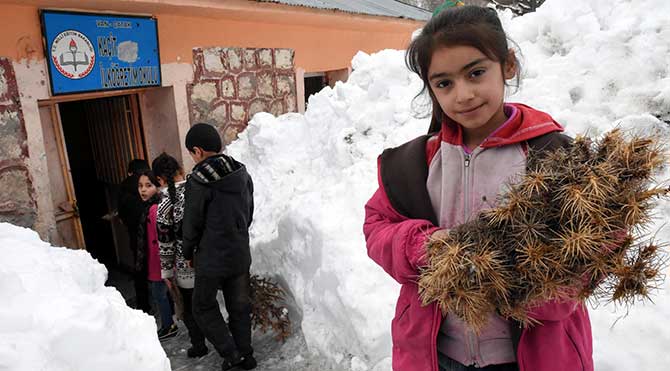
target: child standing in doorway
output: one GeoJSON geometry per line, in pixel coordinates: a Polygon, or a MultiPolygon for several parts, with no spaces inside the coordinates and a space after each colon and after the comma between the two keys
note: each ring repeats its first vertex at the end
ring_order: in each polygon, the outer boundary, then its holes
{"type": "Polygon", "coordinates": [[[158,206],[157,221],[158,238],[160,250],[161,276],[168,286],[176,284],[183,300],[184,314],[184,322],[187,328],[192,346],[187,351],[188,357],[194,358],[203,356],[208,353],[203,333],[194,320],[192,312],[192,300],[195,276],[194,269],[186,263],[182,246],[182,224],[184,213],[184,199],[185,183],[184,172],[178,161],[173,157],[163,152],[152,163],[152,168],[161,186],[161,200],[158,206]]]}
{"type": "Polygon", "coordinates": [[[420,76],[432,101],[433,111],[430,132],[397,148],[386,150],[379,158],[379,188],[367,203],[364,228],[369,256],[402,285],[391,327],[393,343],[393,370],[424,371],[504,370],[535,371],[593,370],[591,330],[587,308],[575,302],[544,302],[528,309],[529,316],[538,321],[538,325],[521,329],[520,324],[493,313],[485,328],[477,333],[455,315],[441,312],[435,303],[422,307],[417,280],[421,267],[426,265],[425,243],[432,236],[443,236],[448,230],[473,218],[483,209],[491,207],[501,188],[510,178],[526,171],[528,149],[539,153],[568,144],[570,139],[561,133],[564,129],[547,114],[524,105],[504,102],[506,82],[519,76],[519,63],[513,50],[509,48],[504,30],[495,10],[476,6],[462,6],[444,10],[431,19],[409,46],[406,56],[408,67],[420,76]]]}
{"type": "MultiPolygon", "coordinates": [[[[138,228],[143,223],[140,218],[144,208],[143,202],[138,193],[138,178],[140,173],[150,169],[147,161],[143,159],[133,159],[128,163],[127,172],[127,176],[120,185],[119,197],[117,207],[118,215],[125,226],[129,237],[129,246],[134,255],[137,255],[137,250],[141,247],[137,245],[138,228]]],[[[135,308],[143,311],[148,314],[152,313],[149,301],[149,292],[146,277],[146,271],[136,271],[133,277],[136,301],[135,308]]],[[[137,261],[134,265],[138,265],[137,261]]]]}
{"type": "Polygon", "coordinates": [[[138,192],[143,202],[144,210],[141,215],[138,233],[138,247],[136,257],[136,271],[145,272],[151,288],[152,297],[160,313],[161,327],[158,331],[158,336],[160,340],[175,336],[178,330],[173,318],[173,309],[168,296],[168,288],[161,276],[157,230],[157,208],[160,198],[157,190],[160,184],[151,170],[143,170],[138,175],[138,192]]]}

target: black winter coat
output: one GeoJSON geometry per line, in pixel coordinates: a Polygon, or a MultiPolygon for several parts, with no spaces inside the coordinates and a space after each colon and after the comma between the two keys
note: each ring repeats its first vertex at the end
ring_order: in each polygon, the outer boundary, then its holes
{"type": "Polygon", "coordinates": [[[118,204],[117,208],[119,217],[128,228],[130,230],[135,230],[140,221],[141,215],[144,210],[143,202],[138,191],[138,176],[132,175],[126,178],[120,185],[118,204]]]}
{"type": "Polygon", "coordinates": [[[183,250],[185,259],[194,261],[196,276],[221,277],[232,276],[248,272],[251,262],[248,230],[251,224],[253,215],[253,182],[244,165],[225,155],[216,155],[206,159],[196,165],[187,180],[185,191],[185,203],[183,225],[183,250]]]}

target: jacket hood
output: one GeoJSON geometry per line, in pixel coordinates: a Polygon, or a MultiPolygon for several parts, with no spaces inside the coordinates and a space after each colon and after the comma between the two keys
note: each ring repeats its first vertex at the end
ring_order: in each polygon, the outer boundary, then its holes
{"type": "MultiPolygon", "coordinates": [[[[517,103],[511,103],[504,106],[505,112],[508,116],[508,120],[486,138],[480,146],[486,148],[495,147],[523,142],[548,133],[557,131],[561,133],[565,129],[548,114],[525,105],[517,103]]],[[[448,118],[443,122],[440,134],[442,141],[456,145],[463,145],[463,140],[462,127],[448,118]]]]}
{"type": "Polygon", "coordinates": [[[245,166],[231,157],[223,154],[213,156],[209,157],[194,166],[193,171],[189,177],[195,181],[209,187],[223,191],[232,192],[239,192],[246,188],[246,179],[248,176],[245,166]]]}

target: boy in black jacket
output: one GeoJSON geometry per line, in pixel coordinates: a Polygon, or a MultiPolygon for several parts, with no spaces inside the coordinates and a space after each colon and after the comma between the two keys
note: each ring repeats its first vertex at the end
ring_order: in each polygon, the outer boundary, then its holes
{"type": "Polygon", "coordinates": [[[222,371],[238,367],[248,370],[256,367],[251,341],[251,294],[249,269],[251,262],[248,230],[253,216],[253,183],[244,165],[230,157],[220,153],[222,145],[218,131],[211,125],[198,123],[188,131],[185,142],[186,147],[196,164],[187,180],[185,192],[185,206],[183,224],[183,250],[185,259],[195,266],[195,284],[193,296],[193,316],[205,335],[223,358],[222,371]],[[219,288],[223,291],[229,322],[227,326],[219,309],[216,297],[219,288]]]}

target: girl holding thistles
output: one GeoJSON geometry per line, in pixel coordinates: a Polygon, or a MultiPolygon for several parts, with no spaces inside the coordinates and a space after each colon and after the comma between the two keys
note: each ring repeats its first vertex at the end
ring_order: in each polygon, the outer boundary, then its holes
{"type": "Polygon", "coordinates": [[[168,288],[161,275],[157,229],[157,208],[160,198],[158,192],[159,182],[151,170],[144,170],[138,173],[138,180],[137,189],[143,204],[143,209],[140,219],[141,223],[138,228],[138,248],[136,254],[136,270],[142,273],[149,282],[153,300],[159,310],[161,322],[161,327],[158,331],[158,336],[160,340],[178,335],[178,330],[173,318],[174,312],[168,294],[168,288]]]}
{"type": "Polygon", "coordinates": [[[571,140],[561,133],[564,129],[547,114],[522,104],[504,102],[506,82],[519,76],[520,67],[514,51],[509,48],[504,30],[494,9],[472,6],[449,8],[432,18],[409,46],[406,56],[408,67],[420,76],[432,101],[433,111],[429,133],[396,148],[384,151],[379,159],[379,188],[367,203],[364,229],[369,256],[402,285],[391,327],[393,342],[393,369],[404,371],[518,370],[535,371],[593,370],[591,330],[587,308],[575,302],[542,302],[528,309],[528,314],[539,323],[526,329],[514,321],[496,314],[491,315],[485,327],[476,332],[456,315],[441,312],[435,302],[422,307],[417,281],[421,267],[427,265],[425,245],[430,237],[444,236],[448,230],[473,218],[482,210],[493,207],[499,191],[511,178],[525,173],[528,150],[539,153],[567,145],[571,140]]]}
{"type": "Polygon", "coordinates": [[[184,213],[185,195],[185,186],[186,182],[183,170],[177,159],[163,152],[152,163],[152,168],[161,185],[161,201],[158,206],[157,225],[160,250],[161,273],[162,277],[169,286],[175,282],[183,300],[184,316],[183,320],[187,328],[192,346],[187,351],[187,356],[193,358],[204,356],[208,351],[205,342],[205,337],[193,318],[192,309],[192,301],[195,277],[194,269],[185,260],[183,250],[182,225],[184,213]]]}

